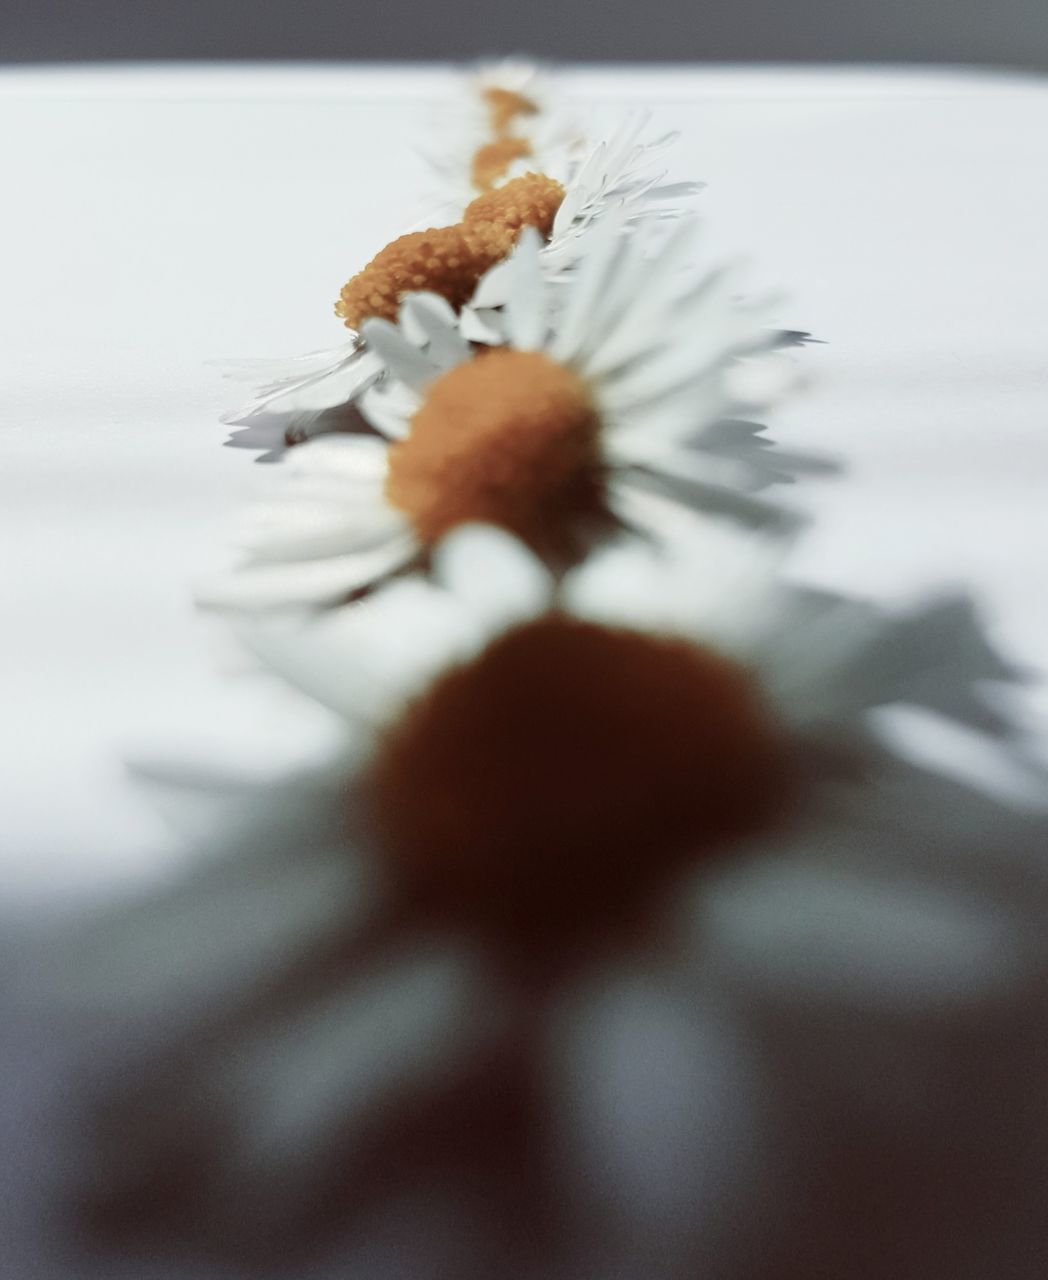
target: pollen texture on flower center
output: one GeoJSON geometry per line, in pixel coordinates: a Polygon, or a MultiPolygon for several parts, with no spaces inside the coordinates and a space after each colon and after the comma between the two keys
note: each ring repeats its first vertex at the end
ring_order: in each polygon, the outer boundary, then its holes
{"type": "Polygon", "coordinates": [[[410,518],[423,544],[431,544],[456,525],[472,521],[492,522],[510,530],[538,551],[563,552],[567,529],[582,516],[599,511],[603,480],[599,459],[599,419],[585,383],[577,374],[540,353],[498,349],[456,366],[430,385],[424,402],[415,415],[407,438],[391,447],[386,491],[389,500],[410,518]]]}
{"type": "Polygon", "coordinates": [[[505,135],[478,148],[471,161],[471,181],[474,188],[482,192],[491,189],[500,179],[504,177],[513,161],[531,155],[531,146],[526,139],[510,135],[505,135]]]}
{"type": "Polygon", "coordinates": [[[547,238],[565,191],[561,184],[542,175],[529,173],[477,198],[466,209],[462,223],[406,234],[387,245],[369,264],[342,287],[335,311],[349,328],[358,329],[365,319],[377,317],[395,321],[402,297],[414,291],[436,292],[458,310],[472,295],[478,280],[487,270],[509,254],[525,225],[534,227],[547,238]]]}
{"type": "Polygon", "coordinates": [[[518,117],[536,115],[539,107],[532,99],[515,91],[493,86],[483,90],[481,96],[487,106],[493,131],[499,135],[505,132],[518,117]]]}
{"type": "Polygon", "coordinates": [[[471,297],[477,281],[488,265],[487,260],[480,260],[469,245],[459,225],[403,235],[387,245],[366,267],[343,286],[335,311],[350,328],[359,328],[364,319],[375,316],[395,321],[401,298],[411,291],[427,290],[439,294],[458,309],[471,297]]]}
{"type": "Polygon", "coordinates": [[[518,931],[525,937],[548,932],[600,935],[643,908],[675,872],[699,863],[773,818],[784,794],[785,742],[748,672],[720,655],[686,642],[605,628],[554,614],[504,634],[471,662],[444,675],[391,729],[377,757],[372,779],[379,829],[403,885],[445,912],[463,913],[479,926],[518,931]]]}
{"type": "Polygon", "coordinates": [[[556,214],[564,198],[565,190],[561,183],[543,174],[527,173],[477,197],[466,208],[463,219],[464,232],[476,251],[490,256],[492,265],[509,254],[524,226],[535,227],[545,239],[549,237],[556,214]]]}

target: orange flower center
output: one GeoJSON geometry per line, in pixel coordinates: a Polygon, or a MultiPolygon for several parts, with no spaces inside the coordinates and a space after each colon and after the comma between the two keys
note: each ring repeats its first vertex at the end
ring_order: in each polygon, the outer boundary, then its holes
{"type": "Polygon", "coordinates": [[[460,225],[406,234],[387,245],[366,267],[343,286],[335,311],[349,328],[359,329],[366,318],[380,317],[395,321],[402,297],[411,291],[428,290],[440,294],[458,310],[469,299],[480,276],[486,268],[476,257],[463,235],[460,225]]]}
{"type": "Polygon", "coordinates": [[[474,188],[481,192],[489,190],[505,175],[513,161],[532,155],[530,143],[525,139],[508,134],[478,148],[471,161],[471,182],[474,188]]]}
{"type": "Polygon", "coordinates": [[[503,634],[476,659],[444,675],[390,730],[377,755],[371,779],[378,828],[397,875],[431,908],[519,937],[529,944],[545,933],[605,935],[649,903],[672,874],[705,861],[733,840],[759,829],[775,816],[785,794],[787,752],[784,738],[747,671],[722,656],[686,642],[606,628],[555,614],[503,634]]]}
{"type": "Polygon", "coordinates": [[[452,226],[411,233],[390,242],[367,266],[344,285],[334,311],[350,329],[359,329],[364,320],[373,316],[395,321],[402,298],[410,292],[425,290],[440,294],[457,309],[469,300],[481,275],[510,253],[524,226],[533,226],[546,238],[551,232],[553,220],[565,193],[561,184],[540,174],[527,174],[475,199],[466,209],[462,222],[452,226]]]}
{"type": "Polygon", "coordinates": [[[492,128],[496,135],[506,132],[517,117],[534,115],[538,113],[539,107],[533,100],[522,94],[501,87],[490,87],[482,91],[481,96],[487,106],[492,128]]]}
{"type": "Polygon", "coordinates": [[[492,265],[508,256],[525,226],[535,227],[546,239],[550,236],[556,214],[564,198],[565,190],[561,183],[542,174],[527,173],[475,198],[466,208],[462,224],[468,239],[479,253],[490,256],[492,265]]]}
{"type": "Polygon", "coordinates": [[[421,541],[428,546],[460,522],[483,521],[506,527],[542,554],[570,557],[580,518],[597,516],[602,509],[603,480],[599,444],[600,422],[587,387],[578,375],[541,353],[498,348],[453,368],[430,385],[407,438],[391,446],[386,492],[389,500],[409,517],[421,541]]]}

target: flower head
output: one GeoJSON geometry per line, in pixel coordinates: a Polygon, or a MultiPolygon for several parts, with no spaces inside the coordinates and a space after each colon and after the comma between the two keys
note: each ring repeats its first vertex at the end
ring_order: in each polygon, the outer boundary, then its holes
{"type": "MultiPolygon", "coordinates": [[[[270,377],[253,400],[224,416],[226,422],[245,423],[260,413],[291,413],[297,426],[324,430],[318,414],[357,398],[378,375],[358,332],[368,318],[395,319],[399,306],[410,292],[435,292],[457,310],[473,299],[490,325],[490,312],[505,301],[508,276],[501,269],[526,226],[534,229],[546,243],[539,260],[546,277],[558,281],[568,278],[589,248],[591,235],[606,218],[620,215],[623,234],[641,223],[677,218],[686,208],[686,198],[699,187],[692,183],[667,184],[653,163],[675,134],[649,142],[637,141],[647,120],[643,115],[630,119],[611,138],[583,157],[560,145],[545,152],[532,144],[489,189],[479,193],[475,187],[458,190],[443,215],[453,220],[447,225],[413,230],[391,242],[343,286],[335,311],[355,336],[343,347],[290,361],[243,366],[244,376],[262,373],[270,377]],[[483,277],[483,291],[474,298],[474,289],[483,277]]],[[[478,316],[470,333],[486,332],[483,319],[478,316]]]]}
{"type": "Polygon", "coordinates": [[[290,467],[275,479],[276,501],[250,513],[240,541],[251,557],[242,570],[204,587],[203,602],[236,608],[336,602],[427,551],[455,525],[476,520],[501,524],[556,564],[569,563],[618,524],[658,530],[670,500],[732,513],[742,520],[787,523],[788,513],[749,494],[777,464],[803,466],[805,460],[776,455],[741,416],[777,388],[756,376],[772,365],[781,384],[777,332],[764,324],[764,305],[738,303],[732,273],[713,272],[689,278],[680,270],[695,246],[695,227],[685,222],[666,244],[642,228],[623,241],[619,223],[609,219],[580,269],[564,287],[548,286],[539,261],[541,238],[526,233],[514,255],[501,346],[477,349],[446,300],[427,294],[408,298],[397,326],[373,319],[363,326],[370,354],[384,369],[382,380],[364,391],[358,406],[383,439],[343,436],[302,446],[290,467]]]}

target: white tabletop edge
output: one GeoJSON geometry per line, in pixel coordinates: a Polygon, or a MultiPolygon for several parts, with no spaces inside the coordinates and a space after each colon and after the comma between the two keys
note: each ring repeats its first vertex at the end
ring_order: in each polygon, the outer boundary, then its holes
{"type": "MultiPolygon", "coordinates": [[[[715,99],[901,99],[1014,96],[1045,92],[1044,79],[1030,73],[977,66],[868,64],[688,64],[566,64],[560,68],[567,91],[587,100],[660,101],[715,99]]],[[[255,63],[147,63],[41,64],[0,68],[0,97],[45,97],[243,99],[423,100],[446,89],[447,78],[463,64],[437,63],[357,63],[287,62],[255,63]]]]}

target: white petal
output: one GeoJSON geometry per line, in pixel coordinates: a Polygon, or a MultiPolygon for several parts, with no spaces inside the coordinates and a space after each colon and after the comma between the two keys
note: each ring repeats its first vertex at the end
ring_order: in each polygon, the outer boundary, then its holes
{"type": "Polygon", "coordinates": [[[270,504],[256,504],[242,518],[236,544],[251,555],[251,563],[305,561],[360,551],[380,546],[410,534],[410,525],[399,511],[390,505],[380,489],[371,494],[346,495],[340,492],[336,501],[319,501],[308,492],[297,499],[291,493],[270,504]]]}
{"type": "Polygon", "coordinates": [[[199,583],[194,594],[197,604],[204,608],[234,611],[265,611],[275,609],[299,609],[337,603],[358,590],[373,583],[409,561],[417,549],[416,539],[409,531],[381,543],[321,560],[255,565],[213,576],[199,583]]]}
{"type": "Polygon", "coordinates": [[[317,476],[327,476],[349,484],[380,485],[384,482],[388,466],[388,444],[383,440],[363,435],[358,436],[333,434],[312,440],[288,452],[281,461],[280,471],[296,479],[317,476]]]}
{"type": "Polygon", "coordinates": [[[693,378],[686,374],[680,383],[663,382],[650,388],[645,396],[634,395],[620,396],[617,387],[607,382],[601,383],[600,398],[614,437],[615,448],[630,457],[641,457],[647,449],[655,453],[699,439],[713,424],[736,409],[726,395],[721,377],[699,374],[693,378]]]}
{"type": "Polygon", "coordinates": [[[681,634],[743,658],[763,635],[767,617],[778,597],[773,588],[787,545],[783,539],[744,532],[715,517],[704,517],[641,488],[622,486],[617,495],[620,510],[650,537],[627,536],[601,550],[566,576],[560,587],[564,604],[578,615],[608,624],[681,634]]]}
{"type": "Polygon", "coordinates": [[[360,342],[356,338],[335,348],[305,353],[291,357],[231,359],[218,362],[225,378],[254,383],[266,382],[272,385],[297,381],[301,378],[328,371],[340,365],[356,352],[360,342]]]}
{"type": "Polygon", "coordinates": [[[550,604],[554,586],[551,574],[526,547],[507,533],[491,526],[472,525],[459,527],[440,543],[434,555],[434,572],[452,594],[491,632],[519,623],[544,611],[550,604]]]}
{"type": "Polygon", "coordinates": [[[417,330],[422,334],[427,344],[426,355],[442,369],[446,370],[469,358],[471,354],[470,344],[459,332],[457,316],[446,300],[432,293],[420,293],[409,296],[401,308],[402,318],[411,317],[417,330]]]}
{"type": "Polygon", "coordinates": [[[683,330],[649,358],[630,366],[604,385],[611,385],[617,404],[640,403],[654,394],[704,378],[720,365],[726,365],[756,326],[742,317],[737,306],[730,304],[736,287],[732,278],[725,272],[704,282],[707,290],[701,307],[697,302],[679,311],[678,320],[683,330]]]}
{"type": "MultiPolygon", "coordinates": [[[[630,306],[619,311],[599,350],[595,351],[588,365],[590,375],[606,373],[636,357],[640,343],[650,340],[649,335],[658,330],[679,288],[677,277],[695,244],[697,221],[684,218],[657,255],[645,263],[645,272],[630,306]]],[[[670,340],[687,341],[687,334],[673,333],[670,340]]]]}
{"type": "Polygon", "coordinates": [[[324,378],[317,378],[295,388],[293,392],[274,397],[269,402],[269,408],[278,412],[299,411],[318,411],[347,404],[358,397],[381,373],[381,363],[372,352],[365,349],[353,360],[324,378]]]}
{"type": "Polygon", "coordinates": [[[281,377],[263,387],[251,401],[222,415],[221,421],[228,424],[242,423],[261,413],[279,413],[317,411],[346,404],[358,395],[380,372],[381,364],[355,341],[336,351],[304,358],[305,366],[286,377],[281,377]],[[320,363],[322,357],[329,357],[328,363],[320,363]]]}
{"type": "Polygon", "coordinates": [[[511,269],[508,260],[503,260],[488,270],[480,279],[471,300],[472,307],[482,309],[500,307],[507,301],[511,286],[511,269]]]}
{"type": "Polygon", "coordinates": [[[534,228],[526,227],[522,233],[510,261],[511,277],[505,313],[509,342],[520,351],[534,351],[541,347],[547,335],[547,323],[544,304],[543,283],[539,265],[540,238],[534,228]]]}
{"type": "Polygon", "coordinates": [[[568,300],[550,348],[551,356],[562,363],[569,363],[585,343],[594,312],[599,310],[601,294],[615,266],[622,229],[621,217],[609,216],[593,236],[588,255],[582,261],[568,291],[568,300]]]}
{"type": "Polygon", "coordinates": [[[384,363],[392,376],[414,390],[421,391],[440,373],[439,367],[408,340],[397,327],[384,319],[372,318],[364,322],[362,332],[369,345],[384,363]]]}
{"type": "Polygon", "coordinates": [[[704,489],[723,488],[739,491],[747,489],[750,472],[744,465],[731,458],[683,448],[664,442],[660,433],[653,432],[646,436],[640,432],[630,435],[614,436],[605,443],[604,453],[619,466],[639,468],[704,489]]]}
{"type": "Polygon", "coordinates": [[[387,381],[368,389],[360,400],[360,411],[369,424],[389,439],[398,440],[405,438],[409,434],[411,420],[422,403],[421,397],[402,383],[387,381]]]}
{"type": "Polygon", "coordinates": [[[365,599],[348,606],[287,624],[276,620],[238,626],[239,637],[278,675],[353,723],[380,725],[389,721],[447,667],[470,658],[487,639],[481,628],[447,593],[416,577],[392,582],[365,599]]]}
{"type": "Polygon", "coordinates": [[[394,1097],[420,1091],[434,1094],[491,1033],[495,1009],[475,956],[431,948],[410,950],[388,962],[385,971],[371,972],[364,984],[333,992],[326,1000],[289,1013],[280,1026],[265,1026],[253,1040],[242,1043],[216,1063],[235,1135],[226,1175],[233,1191],[268,1171],[293,1190],[310,1167],[325,1169],[324,1147],[344,1140],[348,1129],[364,1127],[394,1097]]]}
{"type": "Polygon", "coordinates": [[[729,1024],[687,987],[676,988],[662,976],[643,973],[633,975],[601,974],[601,983],[573,999],[554,1022],[554,1098],[565,1163],[575,1177],[575,1193],[606,1241],[609,1235],[641,1258],[694,1256],[728,1212],[737,1213],[753,1183],[754,1165],[762,1145],[757,1112],[759,1089],[756,1066],[729,1024]]]}
{"type": "Polygon", "coordinates": [[[583,206],[602,185],[608,165],[609,148],[611,144],[607,141],[601,141],[592,149],[576,174],[554,221],[553,230],[555,235],[560,235],[566,230],[578,215],[583,206]]]}
{"type": "Polygon", "coordinates": [[[600,297],[600,305],[593,311],[587,333],[578,346],[574,359],[575,366],[588,378],[595,379],[597,371],[593,361],[594,353],[601,351],[604,343],[623,315],[631,312],[635,300],[643,291],[645,274],[644,247],[640,237],[620,235],[614,271],[608,276],[600,297]]]}
{"type": "MultiPolygon", "coordinates": [[[[1013,929],[992,905],[967,898],[959,891],[863,873],[847,867],[848,832],[840,832],[842,866],[824,865],[781,856],[729,876],[706,891],[700,934],[727,964],[790,998],[846,1000],[877,1009],[891,1006],[934,1010],[946,1004],[978,1000],[1013,981],[1020,966],[1013,929]]],[[[852,835],[868,853],[875,846],[876,836],[861,831],[852,835]]],[[[906,840],[902,823],[896,839],[906,840]]]]}
{"type": "Polygon", "coordinates": [[[467,341],[489,346],[504,345],[506,341],[505,324],[500,311],[489,309],[476,309],[472,306],[466,306],[460,314],[460,332],[467,341]]]}

